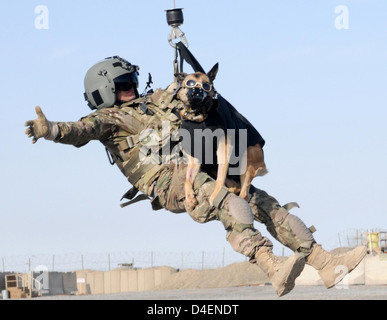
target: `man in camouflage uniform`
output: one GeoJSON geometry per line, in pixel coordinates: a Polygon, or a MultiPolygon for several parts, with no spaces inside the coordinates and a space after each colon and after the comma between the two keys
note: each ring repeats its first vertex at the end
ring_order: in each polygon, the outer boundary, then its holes
{"type": "MultiPolygon", "coordinates": [[[[151,198],[152,207],[156,210],[163,208],[175,213],[187,212],[185,205],[184,183],[186,174],[186,165],[176,160],[177,152],[170,152],[161,156],[159,151],[165,148],[171,151],[178,142],[170,137],[179,129],[180,120],[177,114],[180,102],[174,98],[175,88],[173,84],[165,90],[158,90],[153,94],[139,97],[137,90],[137,67],[118,57],[112,57],[98,63],[89,70],[85,78],[85,96],[91,108],[98,110],[76,122],[54,122],[48,121],[39,107],[35,108],[39,118],[26,122],[26,133],[34,144],[40,138],[81,147],[93,140],[98,140],[105,145],[117,165],[134,187],[124,196],[134,202],[140,199],[151,198]],[[133,200],[139,190],[143,194],[133,200]]],[[[224,188],[216,200],[214,206],[210,205],[208,200],[215,186],[214,180],[202,171],[195,180],[194,187],[198,203],[196,207],[188,212],[195,221],[202,223],[214,220],[221,221],[227,232],[227,239],[235,251],[243,254],[265,271],[278,295],[282,296],[294,288],[295,280],[303,269],[305,262],[316,268],[327,287],[332,287],[336,282],[335,269],[337,265],[345,265],[349,272],[361,261],[365,254],[364,248],[358,248],[343,256],[332,256],[317,245],[310,230],[296,217],[288,212],[292,204],[282,206],[272,197],[265,192],[252,187],[249,203],[224,188]],[[284,262],[279,261],[272,253],[272,242],[254,228],[254,219],[266,224],[269,231],[274,237],[286,246],[296,252],[284,262]]]]}

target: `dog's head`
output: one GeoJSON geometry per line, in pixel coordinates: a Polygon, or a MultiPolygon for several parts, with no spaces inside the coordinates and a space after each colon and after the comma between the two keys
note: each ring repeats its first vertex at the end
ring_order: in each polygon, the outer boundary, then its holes
{"type": "Polygon", "coordinates": [[[213,98],[215,97],[216,93],[213,86],[213,81],[215,80],[218,70],[218,63],[206,74],[198,72],[192,74],[180,73],[176,74],[177,81],[180,85],[180,89],[177,93],[177,98],[184,103],[184,109],[180,113],[182,118],[198,122],[204,121],[207,117],[209,112],[213,107],[213,98]]]}

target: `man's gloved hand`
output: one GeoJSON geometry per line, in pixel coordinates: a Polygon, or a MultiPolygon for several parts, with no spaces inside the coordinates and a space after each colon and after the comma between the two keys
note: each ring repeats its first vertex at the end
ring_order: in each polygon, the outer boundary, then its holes
{"type": "Polygon", "coordinates": [[[29,137],[33,137],[32,142],[34,145],[37,141],[37,140],[43,137],[47,140],[54,140],[58,136],[59,132],[59,128],[56,122],[52,122],[47,120],[40,107],[38,105],[35,109],[38,116],[38,118],[34,120],[30,120],[25,123],[25,126],[28,127],[25,132],[29,137]]]}

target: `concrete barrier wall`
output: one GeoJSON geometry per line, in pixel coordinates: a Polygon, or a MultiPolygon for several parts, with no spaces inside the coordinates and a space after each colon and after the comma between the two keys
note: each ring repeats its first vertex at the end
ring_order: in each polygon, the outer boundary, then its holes
{"type": "Polygon", "coordinates": [[[107,272],[103,272],[103,279],[100,279],[101,283],[100,284],[102,292],[100,293],[104,293],[106,294],[124,292],[122,291],[121,290],[121,270],[115,270],[107,272]]]}
{"type": "Polygon", "coordinates": [[[160,267],[156,269],[154,269],[154,278],[155,286],[157,286],[159,285],[168,279],[172,274],[177,273],[177,270],[169,267],[160,267]]]}
{"type": "Polygon", "coordinates": [[[161,267],[157,268],[141,269],[136,270],[126,269],[118,269],[106,272],[98,271],[76,271],[76,283],[78,294],[106,294],[136,291],[141,291],[152,290],[163,281],[164,281],[172,274],[177,272],[177,270],[169,267],[161,267]]]}
{"type": "Polygon", "coordinates": [[[104,272],[100,271],[93,271],[95,272],[87,273],[87,280],[86,282],[89,288],[91,294],[101,294],[105,293],[104,290],[105,286],[104,281],[105,277],[104,276],[104,272]]]}
{"type": "MultiPolygon", "coordinates": [[[[152,290],[157,286],[168,280],[170,276],[178,271],[173,268],[164,266],[163,267],[144,269],[118,269],[108,272],[88,270],[62,273],[58,272],[49,272],[49,289],[51,295],[62,294],[106,294],[152,290]]],[[[387,255],[368,255],[350,274],[346,274],[339,285],[387,285],[387,255]]],[[[317,270],[307,264],[302,273],[296,280],[296,285],[323,285],[317,270]]],[[[7,272],[0,275],[0,289],[5,287],[4,279],[7,272]]],[[[346,272],[338,268],[338,277],[340,277],[340,271],[346,272]]]]}
{"type": "Polygon", "coordinates": [[[75,272],[76,276],[76,283],[77,293],[80,294],[90,294],[90,285],[91,284],[87,283],[87,275],[92,273],[92,271],[86,271],[88,270],[84,271],[77,271],[75,272]]]}
{"type": "Polygon", "coordinates": [[[64,294],[68,295],[75,294],[77,291],[77,280],[76,273],[74,272],[67,272],[62,274],[63,284],[63,288],[64,294]]]}
{"type": "Polygon", "coordinates": [[[387,283],[387,255],[377,255],[375,256],[368,256],[366,261],[365,268],[365,284],[368,285],[386,285],[387,283]]]}
{"type": "Polygon", "coordinates": [[[121,276],[121,288],[122,292],[138,291],[139,290],[138,279],[138,272],[135,270],[130,270],[126,271],[122,271],[121,276]]]}
{"type": "MultiPolygon", "coordinates": [[[[163,267],[144,269],[118,269],[107,272],[86,270],[73,273],[66,273],[66,281],[63,280],[64,292],[66,293],[70,291],[74,292],[76,287],[78,294],[105,294],[136,291],[143,291],[152,290],[157,286],[166,281],[173,274],[178,271],[173,268],[164,266],[163,267]]],[[[337,268],[338,276],[342,278],[340,285],[387,285],[387,255],[368,255],[350,274],[346,274],[346,269],[337,268]]],[[[296,285],[323,285],[317,270],[307,264],[302,273],[296,280],[296,285]]]]}
{"type": "Polygon", "coordinates": [[[365,267],[369,260],[366,257],[351,273],[347,274],[347,270],[343,269],[344,274],[346,274],[341,283],[344,285],[364,285],[365,283],[365,267]]]}
{"type": "Polygon", "coordinates": [[[296,280],[296,285],[323,285],[323,284],[322,280],[321,280],[317,270],[316,270],[312,267],[308,265],[305,265],[304,269],[301,274],[296,280]]]}
{"type": "Polygon", "coordinates": [[[64,294],[63,285],[63,273],[57,272],[49,272],[49,289],[50,295],[59,295],[64,294]]]}
{"type": "MultiPolygon", "coordinates": [[[[367,255],[366,257],[351,273],[347,274],[345,269],[338,267],[337,270],[337,276],[342,279],[339,285],[387,285],[387,256],[381,255],[367,255]]],[[[318,271],[308,265],[306,265],[302,273],[296,280],[296,285],[323,285],[323,283],[319,276],[318,271]]]]}

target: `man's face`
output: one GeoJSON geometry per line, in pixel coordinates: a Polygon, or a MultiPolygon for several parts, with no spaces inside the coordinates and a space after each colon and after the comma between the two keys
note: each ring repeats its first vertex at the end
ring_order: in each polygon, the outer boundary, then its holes
{"type": "Polygon", "coordinates": [[[116,99],[119,101],[129,102],[135,99],[136,97],[135,89],[133,88],[130,89],[126,91],[121,90],[116,92],[116,99]]]}

